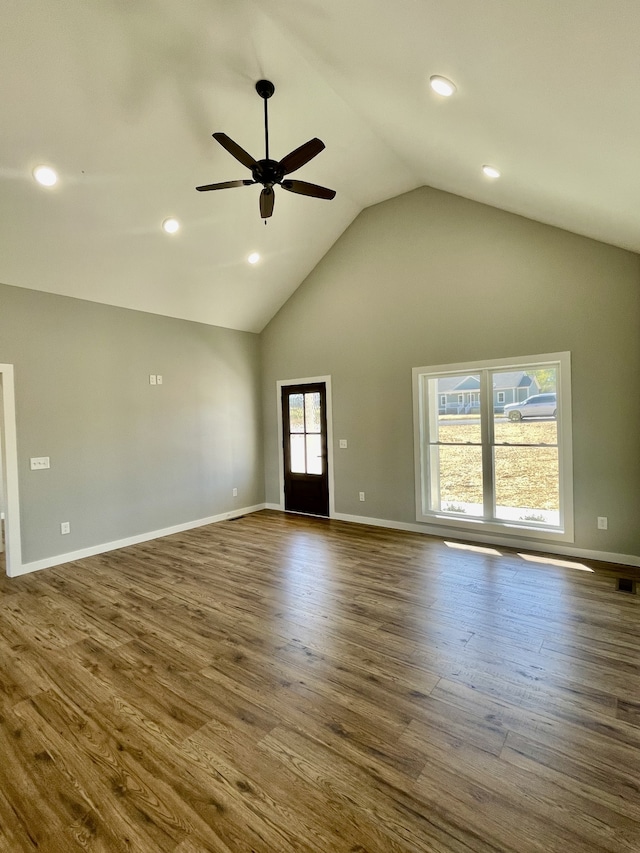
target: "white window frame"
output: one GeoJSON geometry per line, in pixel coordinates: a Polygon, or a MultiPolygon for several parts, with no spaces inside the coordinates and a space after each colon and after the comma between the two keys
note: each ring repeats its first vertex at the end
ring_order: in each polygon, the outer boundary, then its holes
{"type": "MultiPolygon", "coordinates": [[[[515,536],[554,541],[574,542],[571,383],[571,360],[569,351],[520,357],[413,368],[414,449],[416,517],[417,521],[443,528],[450,527],[472,530],[478,533],[484,531],[515,536]],[[557,419],[558,443],[560,514],[559,526],[540,526],[492,517],[478,518],[461,518],[428,509],[429,478],[428,465],[429,452],[422,453],[428,448],[429,422],[428,395],[423,392],[429,378],[443,374],[452,375],[488,370],[523,370],[548,367],[557,366],[558,415],[557,419]]],[[[488,387],[488,374],[483,374],[485,388],[481,396],[482,448],[484,469],[490,468],[493,479],[493,451],[492,436],[493,400],[492,389],[488,387]]]]}
{"type": "Polygon", "coordinates": [[[506,401],[505,391],[498,391],[497,394],[497,404],[504,404],[506,401]]]}

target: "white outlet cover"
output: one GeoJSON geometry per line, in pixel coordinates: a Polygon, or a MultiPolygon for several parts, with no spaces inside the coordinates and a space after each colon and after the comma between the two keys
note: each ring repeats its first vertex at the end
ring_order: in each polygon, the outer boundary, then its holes
{"type": "Polygon", "coordinates": [[[157,375],[156,377],[156,381],[158,385],[162,385],[163,383],[163,376],[161,375],[157,375]]]}
{"type": "Polygon", "coordinates": [[[153,375],[149,375],[149,384],[152,385],[156,385],[156,375],[152,374],[153,375]]]}

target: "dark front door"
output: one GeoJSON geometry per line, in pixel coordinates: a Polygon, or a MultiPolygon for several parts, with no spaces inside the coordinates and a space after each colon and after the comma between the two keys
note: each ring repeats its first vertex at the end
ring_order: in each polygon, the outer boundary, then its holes
{"type": "Polygon", "coordinates": [[[321,516],[329,516],[329,499],[327,450],[326,387],[324,382],[311,384],[282,386],[282,410],[284,457],[284,484],[285,510],[321,516]]]}

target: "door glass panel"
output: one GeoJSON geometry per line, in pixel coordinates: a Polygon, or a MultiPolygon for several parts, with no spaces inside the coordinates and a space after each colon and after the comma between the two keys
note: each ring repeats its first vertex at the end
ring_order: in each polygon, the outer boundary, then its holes
{"type": "Polygon", "coordinates": [[[558,449],[554,447],[512,447],[503,446],[494,448],[496,518],[513,521],[559,525],[559,478],[558,449]]]}
{"type": "Polygon", "coordinates": [[[321,435],[317,434],[306,434],[307,460],[307,474],[322,474],[322,452],[321,435]]]}
{"type": "Polygon", "coordinates": [[[319,382],[283,386],[281,391],[282,423],[285,430],[283,462],[284,507],[286,511],[329,517],[329,486],[326,459],[327,447],[326,424],[326,384],[319,382]]]}
{"type": "Polygon", "coordinates": [[[480,447],[457,445],[455,446],[432,446],[430,450],[430,471],[431,509],[440,512],[450,512],[471,517],[483,516],[483,507],[482,451],[480,447]]]}
{"type": "Polygon", "coordinates": [[[301,394],[291,394],[289,397],[289,428],[291,433],[304,433],[304,411],[303,407],[304,395],[300,393],[301,394]]]}
{"type": "Polygon", "coordinates": [[[305,473],[305,436],[302,434],[292,434],[290,437],[290,467],[292,473],[305,473]]]}
{"type": "Polygon", "coordinates": [[[305,400],[306,432],[311,433],[321,433],[320,402],[320,392],[304,394],[305,400]]]}

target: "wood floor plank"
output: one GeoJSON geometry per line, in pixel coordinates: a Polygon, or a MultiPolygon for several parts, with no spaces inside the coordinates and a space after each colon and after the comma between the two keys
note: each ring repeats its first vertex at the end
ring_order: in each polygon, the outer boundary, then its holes
{"type": "Polygon", "coordinates": [[[338,853],[357,850],[387,850],[391,853],[405,853],[405,848],[394,843],[382,828],[369,821],[357,802],[351,797],[341,797],[323,786],[303,778],[261,744],[243,744],[236,739],[228,738],[219,730],[206,726],[187,740],[199,749],[198,755],[216,763],[218,759],[212,749],[222,754],[233,766],[240,767],[247,776],[270,793],[275,798],[295,815],[288,822],[304,828],[303,838],[314,838],[314,850],[338,853]]]}
{"type": "MultiPolygon", "coordinates": [[[[174,791],[168,779],[153,773],[145,766],[139,751],[124,748],[112,727],[112,716],[101,716],[100,724],[55,693],[42,694],[21,705],[17,711],[25,721],[30,721],[32,727],[47,733],[49,738],[57,741],[57,761],[62,764],[69,762],[69,775],[73,774],[77,784],[90,793],[91,798],[96,804],[95,811],[102,815],[109,830],[115,827],[123,837],[128,839],[133,849],[138,847],[170,851],[183,839],[198,832],[210,833],[206,826],[195,826],[193,810],[174,791]],[[79,767],[74,760],[79,751],[90,760],[79,767]]],[[[96,823],[92,836],[97,841],[103,841],[96,823]]]]}
{"type": "Polygon", "coordinates": [[[561,786],[553,774],[542,772],[540,766],[532,764],[524,773],[515,761],[506,773],[504,750],[499,757],[464,740],[447,749],[426,738],[421,747],[414,741],[415,749],[419,748],[427,758],[427,768],[415,784],[416,790],[421,794],[424,782],[428,782],[430,797],[456,796],[467,809],[475,808],[477,817],[494,826],[501,844],[508,841],[524,850],[537,848],[543,841],[543,849],[561,851],[569,849],[578,853],[615,850],[635,853],[637,837],[637,822],[609,809],[605,802],[594,802],[566,777],[561,786]],[[434,792],[434,782],[439,793],[434,792]]]}
{"type": "Polygon", "coordinates": [[[621,823],[633,832],[637,834],[637,823],[640,819],[640,779],[629,775],[629,768],[609,768],[603,773],[602,768],[591,762],[578,760],[575,755],[567,755],[567,750],[560,744],[555,748],[509,731],[500,755],[503,760],[550,779],[563,788],[576,791],[593,802],[596,810],[603,804],[621,815],[621,823]],[[631,818],[631,824],[626,824],[627,818],[631,818]],[[601,784],[606,775],[606,785],[601,784]]]}
{"type": "MultiPolygon", "coordinates": [[[[320,740],[355,744],[366,755],[375,755],[390,766],[400,768],[408,778],[413,778],[419,774],[424,764],[423,758],[399,742],[399,736],[404,729],[404,725],[388,727],[374,721],[360,713],[351,710],[342,703],[307,689],[298,689],[293,687],[281,693],[279,701],[281,720],[292,726],[313,732],[320,740]]],[[[255,686],[236,673],[230,676],[210,667],[204,674],[222,687],[245,698],[255,692],[255,686]]],[[[268,710],[275,714],[275,707],[269,703],[268,710]]]]}
{"type": "Polygon", "coordinates": [[[617,575],[640,578],[639,570],[591,561],[536,562],[502,546],[492,553],[456,548],[435,537],[264,511],[14,579],[0,577],[0,853],[493,853],[637,853],[640,849],[640,598],[616,592],[617,575]]]}
{"type": "Polygon", "coordinates": [[[10,808],[14,815],[9,815],[8,825],[14,836],[21,836],[24,843],[37,847],[42,846],[47,835],[65,827],[79,816],[89,812],[93,806],[85,793],[74,784],[68,784],[47,739],[37,727],[27,725],[15,709],[3,712],[0,730],[0,786],[9,807],[3,810],[7,815],[10,808]]]}
{"type": "Polygon", "coordinates": [[[301,777],[328,789],[334,795],[345,797],[352,796],[363,811],[373,814],[376,824],[399,846],[417,853],[455,853],[487,853],[497,848],[476,835],[471,827],[463,827],[451,812],[438,806],[428,807],[408,789],[407,783],[396,784],[402,778],[390,772],[371,773],[362,762],[354,761],[352,752],[345,755],[328,745],[285,727],[275,730],[264,738],[261,745],[293,769],[301,777]]]}
{"type": "Polygon", "coordinates": [[[605,766],[608,770],[620,768],[640,779],[640,732],[626,724],[615,719],[593,715],[563,713],[558,714],[551,704],[542,704],[534,710],[529,703],[520,705],[463,683],[441,679],[430,695],[456,707],[483,715],[487,721],[499,723],[511,732],[517,733],[557,748],[564,744],[568,755],[575,754],[582,760],[593,763],[594,767],[605,766]]]}

